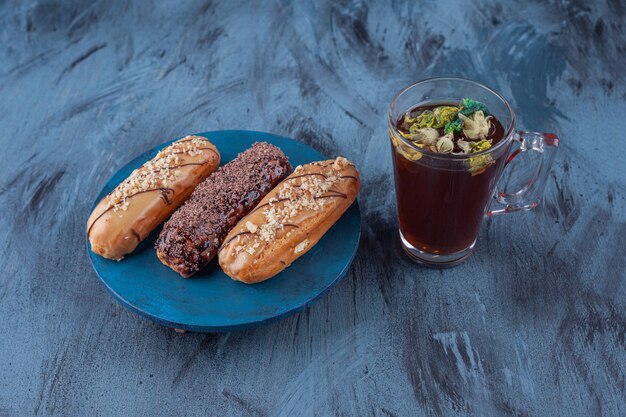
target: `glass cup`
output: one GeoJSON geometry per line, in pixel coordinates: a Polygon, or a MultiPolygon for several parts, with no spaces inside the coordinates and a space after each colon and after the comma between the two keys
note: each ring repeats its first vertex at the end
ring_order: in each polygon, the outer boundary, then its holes
{"type": "Polygon", "coordinates": [[[558,147],[559,139],[553,134],[519,131],[515,129],[515,115],[509,103],[497,92],[479,83],[459,78],[433,78],[416,83],[400,91],[391,102],[388,114],[388,121],[393,161],[401,245],[411,259],[429,266],[444,267],[459,264],[469,256],[475,244],[484,215],[490,216],[535,208],[540,202],[548,175],[558,147]],[[436,153],[419,147],[401,135],[396,125],[397,121],[408,111],[418,106],[455,102],[467,97],[482,102],[504,127],[504,137],[492,147],[482,152],[461,155],[436,153]],[[520,190],[510,193],[498,190],[498,183],[506,166],[517,156],[528,151],[539,157],[521,161],[510,174],[523,175],[520,190]],[[494,199],[502,206],[490,211],[490,203],[494,199]]]}

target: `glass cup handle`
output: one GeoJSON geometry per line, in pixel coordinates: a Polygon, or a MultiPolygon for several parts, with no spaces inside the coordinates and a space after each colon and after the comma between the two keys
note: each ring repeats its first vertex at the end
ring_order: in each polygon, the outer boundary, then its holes
{"type": "Polygon", "coordinates": [[[540,153],[541,157],[539,159],[533,175],[527,180],[525,185],[518,191],[511,193],[507,193],[497,189],[493,198],[499,203],[505,206],[496,210],[488,210],[486,215],[491,216],[520,211],[524,211],[532,209],[536,207],[540,204],[551,167],[557,152],[559,144],[559,139],[555,134],[520,131],[515,133],[514,139],[520,144],[519,148],[512,152],[508,158],[505,166],[509,164],[515,157],[524,152],[529,151],[534,151],[540,153]]]}

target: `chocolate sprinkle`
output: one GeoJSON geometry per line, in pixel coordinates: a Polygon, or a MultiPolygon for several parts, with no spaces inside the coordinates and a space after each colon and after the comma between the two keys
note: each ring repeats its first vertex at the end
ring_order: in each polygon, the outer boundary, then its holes
{"type": "Polygon", "coordinates": [[[216,254],[223,240],[236,223],[255,207],[264,196],[291,172],[291,165],[279,148],[264,142],[254,143],[251,148],[241,153],[232,161],[220,168],[196,188],[186,203],[178,209],[166,223],[156,243],[159,258],[170,267],[185,277],[192,275],[207,265],[216,254]]]}

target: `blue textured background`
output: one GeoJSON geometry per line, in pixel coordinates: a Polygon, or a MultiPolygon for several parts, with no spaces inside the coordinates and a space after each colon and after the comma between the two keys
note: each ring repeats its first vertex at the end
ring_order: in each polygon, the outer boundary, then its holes
{"type": "Polygon", "coordinates": [[[626,166],[622,154],[626,108],[626,5],[622,2],[547,1],[405,2],[188,2],[92,2],[43,0],[19,3],[0,0],[0,386],[0,416],[70,415],[371,416],[626,416],[626,166]],[[82,242],[91,202],[108,177],[132,157],[164,141],[190,132],[238,128],[268,131],[299,139],[328,155],[342,154],[354,160],[362,170],[363,240],[349,275],[314,307],[285,321],[252,331],[220,335],[178,334],[128,313],[110,297],[92,271],[82,242]],[[417,268],[397,252],[395,209],[385,122],[386,107],[395,92],[413,81],[434,75],[459,75],[485,82],[509,96],[525,128],[559,133],[564,142],[540,210],[485,221],[474,255],[460,268],[442,271],[417,268]]]}

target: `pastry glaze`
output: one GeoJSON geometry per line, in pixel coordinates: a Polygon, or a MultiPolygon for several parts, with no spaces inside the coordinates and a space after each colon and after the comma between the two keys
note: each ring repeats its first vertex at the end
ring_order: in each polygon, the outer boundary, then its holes
{"type": "Polygon", "coordinates": [[[173,143],[159,152],[157,156],[135,171],[115,189],[99,202],[91,214],[87,223],[87,231],[92,251],[108,259],[120,260],[126,255],[134,251],[138,244],[149,235],[151,231],[168,218],[189,196],[197,185],[219,167],[220,157],[216,147],[205,138],[197,136],[188,136],[173,143]]]}
{"type": "Polygon", "coordinates": [[[354,201],[360,188],[360,178],[357,169],[345,158],[339,157],[334,160],[316,162],[297,167],[293,174],[287,178],[266,196],[253,211],[240,221],[228,235],[219,251],[219,262],[224,272],[232,278],[249,284],[260,282],[273,277],[310,250],[342,215],[354,201]]]}

